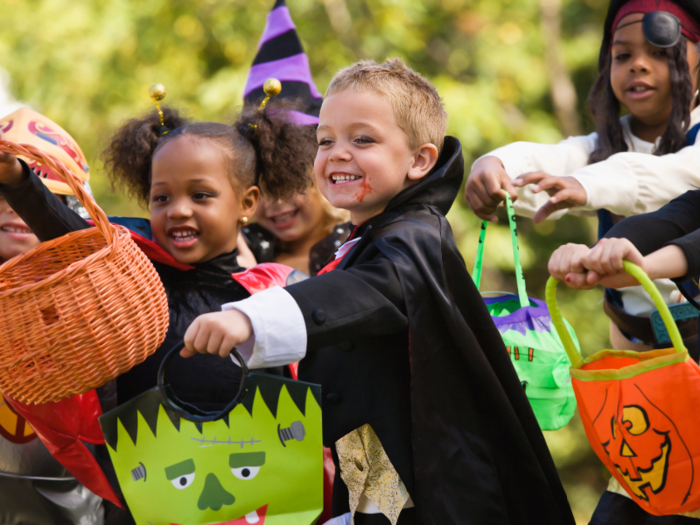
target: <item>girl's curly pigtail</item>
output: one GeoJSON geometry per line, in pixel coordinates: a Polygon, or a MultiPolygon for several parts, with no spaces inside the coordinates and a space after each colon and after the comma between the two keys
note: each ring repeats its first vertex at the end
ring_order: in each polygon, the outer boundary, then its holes
{"type": "MultiPolygon", "coordinates": [[[[150,193],[151,164],[154,153],[159,144],[169,135],[164,135],[158,112],[154,110],[145,115],[141,118],[129,120],[114,133],[109,145],[102,154],[102,158],[113,189],[117,187],[124,189],[128,195],[137,199],[142,206],[148,208],[150,193]]],[[[178,110],[163,106],[164,127],[171,131],[188,123],[187,119],[180,115],[178,110]]]]}
{"type": "Polygon", "coordinates": [[[273,100],[268,103],[263,111],[259,111],[258,106],[250,104],[245,106],[234,126],[252,145],[255,152],[255,184],[259,186],[262,192],[273,199],[287,198],[296,193],[304,193],[312,181],[311,175],[317,147],[315,127],[296,125],[291,119],[290,110],[296,108],[296,104],[283,100],[273,100]]]}

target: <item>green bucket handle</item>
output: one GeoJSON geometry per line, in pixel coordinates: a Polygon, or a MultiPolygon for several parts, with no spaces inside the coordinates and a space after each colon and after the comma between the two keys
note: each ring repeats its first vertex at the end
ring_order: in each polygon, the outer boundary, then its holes
{"type": "MultiPolygon", "coordinates": [[[[687,352],[678,328],[668,307],[654,283],[640,267],[628,261],[623,261],[624,270],[637,279],[651,297],[660,314],[669,333],[675,351],[679,353],[687,352]]],[[[552,320],[571,362],[574,367],[583,359],[576,348],[570,335],[565,326],[563,318],[556,299],[556,287],[559,281],[551,276],[547,282],[545,296],[546,301],[552,320]]]]}
{"type": "MultiPolygon", "coordinates": [[[[520,259],[518,239],[515,218],[515,214],[512,205],[511,199],[508,193],[504,192],[505,198],[505,205],[509,222],[513,250],[514,262],[518,293],[521,308],[530,306],[530,302],[528,297],[520,259]]],[[[473,273],[473,279],[478,291],[480,287],[484,253],[485,240],[488,221],[482,222],[478,248],[473,273]]]]}

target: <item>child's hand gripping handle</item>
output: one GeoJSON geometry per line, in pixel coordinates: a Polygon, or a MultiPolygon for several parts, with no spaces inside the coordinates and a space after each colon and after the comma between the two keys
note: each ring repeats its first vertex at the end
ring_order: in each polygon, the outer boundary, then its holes
{"type": "Polygon", "coordinates": [[[201,410],[194,406],[179,399],[174,393],[167,380],[167,368],[173,357],[183,349],[185,345],[184,340],[170,349],[160,365],[157,378],[157,385],[164,403],[168,407],[177,413],[184,419],[195,422],[201,423],[219,420],[228,414],[240,401],[246,390],[246,381],[249,374],[249,370],[245,361],[236,348],[231,349],[231,355],[235,357],[239,364],[242,371],[241,380],[238,391],[233,400],[226,405],[221,411],[209,412],[201,410]]]}
{"type": "MultiPolygon", "coordinates": [[[[678,352],[687,352],[678,328],[668,307],[653,282],[639,266],[628,261],[623,261],[623,265],[626,272],[635,277],[651,297],[659,312],[669,332],[674,349],[678,352]]],[[[546,283],[546,301],[552,320],[572,364],[575,368],[583,358],[576,348],[570,335],[565,326],[563,318],[556,299],[556,286],[560,282],[551,276],[546,283]]]]}
{"type": "Polygon", "coordinates": [[[26,144],[18,144],[8,141],[0,139],[0,153],[8,153],[17,156],[22,156],[36,161],[43,165],[51,168],[71,189],[78,200],[86,210],[94,222],[98,230],[105,238],[108,244],[112,244],[114,240],[113,228],[110,224],[106,215],[97,205],[94,200],[87,192],[84,187],[82,180],[74,174],[58,159],[43,152],[34,146],[26,144]]]}

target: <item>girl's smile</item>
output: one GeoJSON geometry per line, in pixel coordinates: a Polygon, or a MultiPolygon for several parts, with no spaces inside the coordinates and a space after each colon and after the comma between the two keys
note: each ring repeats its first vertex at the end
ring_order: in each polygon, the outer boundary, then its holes
{"type": "Polygon", "coordinates": [[[234,189],[229,172],[231,160],[223,148],[214,141],[199,137],[184,135],[170,141],[158,149],[153,159],[151,187],[151,224],[156,242],[182,263],[189,264],[205,262],[219,255],[233,251],[236,247],[239,224],[242,216],[253,216],[259,190],[255,187],[241,195],[234,189]],[[255,196],[252,208],[248,198],[251,191],[255,196]]]}
{"type": "Polygon", "coordinates": [[[266,217],[269,221],[273,223],[275,228],[282,230],[288,229],[294,225],[298,216],[299,208],[293,208],[293,209],[280,212],[273,215],[267,215],[266,217]]]}
{"type": "Polygon", "coordinates": [[[200,237],[200,233],[192,227],[185,226],[183,227],[173,227],[168,229],[167,234],[171,239],[173,244],[180,249],[185,249],[193,247],[200,237]]]}

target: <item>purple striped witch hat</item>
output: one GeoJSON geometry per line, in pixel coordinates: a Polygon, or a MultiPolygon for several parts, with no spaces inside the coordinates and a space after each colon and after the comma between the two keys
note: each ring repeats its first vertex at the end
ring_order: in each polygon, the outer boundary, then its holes
{"type": "Polygon", "coordinates": [[[282,90],[278,98],[302,99],[304,106],[303,112],[293,110],[292,117],[298,125],[317,125],[319,121],[318,116],[322,101],[322,95],[318,92],[311,75],[308,58],[304,51],[288,9],[284,0],[277,0],[272,10],[268,15],[266,25],[259,43],[258,52],[255,58],[244,89],[244,102],[258,104],[264,99],[263,83],[269,78],[276,78],[282,83],[282,90]]]}

